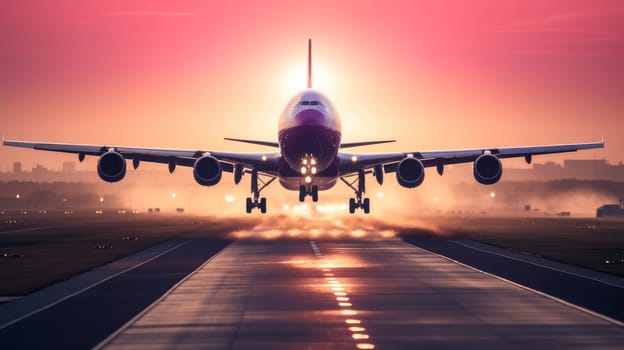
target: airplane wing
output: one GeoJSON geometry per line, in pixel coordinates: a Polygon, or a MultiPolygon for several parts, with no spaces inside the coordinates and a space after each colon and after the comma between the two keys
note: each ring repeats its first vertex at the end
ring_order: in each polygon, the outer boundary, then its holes
{"type": "Polygon", "coordinates": [[[206,155],[214,156],[221,165],[223,171],[234,172],[234,165],[240,165],[248,169],[252,169],[271,176],[277,176],[279,152],[259,153],[226,152],[203,150],[168,149],[148,148],[143,148],[120,146],[77,144],[47,143],[4,140],[3,145],[8,146],[67,153],[77,154],[81,162],[87,156],[100,156],[108,152],[116,152],[120,154],[126,159],[132,159],[135,168],[143,161],[148,162],[169,164],[171,172],[177,166],[193,167],[196,160],[206,155]]]}
{"type": "Polygon", "coordinates": [[[339,164],[341,176],[347,176],[356,173],[361,170],[372,169],[376,167],[383,166],[384,172],[388,173],[395,172],[400,161],[406,158],[415,158],[421,161],[424,167],[428,167],[437,166],[440,173],[444,165],[473,162],[480,156],[486,154],[490,154],[500,158],[524,157],[528,164],[532,161],[532,156],[537,155],[571,152],[588,149],[604,148],[604,139],[599,142],[568,144],[533,146],[480,148],[460,150],[443,150],[399,152],[393,153],[361,154],[340,152],[339,157],[339,164]]]}

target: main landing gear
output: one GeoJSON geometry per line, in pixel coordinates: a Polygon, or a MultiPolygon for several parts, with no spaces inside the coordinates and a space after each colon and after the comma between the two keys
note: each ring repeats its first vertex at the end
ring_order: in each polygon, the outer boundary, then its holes
{"type": "Polygon", "coordinates": [[[260,192],[276,179],[272,176],[267,182],[259,177],[257,170],[251,170],[251,191],[253,194],[253,198],[246,198],[246,212],[251,213],[254,208],[259,208],[262,214],[266,213],[267,209],[267,201],[265,197],[260,198],[260,192]]]}
{"type": "Polygon", "coordinates": [[[370,213],[370,198],[361,198],[365,191],[365,170],[360,170],[357,175],[353,175],[348,177],[356,177],[353,181],[349,181],[342,177],[340,179],[355,192],[356,198],[349,198],[349,211],[352,215],[357,208],[361,208],[366,215],[370,213]],[[357,187],[353,186],[357,181],[357,187]]]}
{"type": "Polygon", "coordinates": [[[312,198],[313,202],[317,202],[318,200],[318,186],[316,185],[309,186],[301,185],[299,189],[299,201],[304,203],[306,196],[310,195],[312,198]]]}

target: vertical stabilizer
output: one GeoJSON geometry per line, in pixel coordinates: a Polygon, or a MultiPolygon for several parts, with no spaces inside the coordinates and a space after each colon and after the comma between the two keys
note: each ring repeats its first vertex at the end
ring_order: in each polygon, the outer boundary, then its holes
{"type": "Polygon", "coordinates": [[[310,38],[308,41],[308,53],[307,72],[307,88],[312,88],[312,43],[310,38]]]}

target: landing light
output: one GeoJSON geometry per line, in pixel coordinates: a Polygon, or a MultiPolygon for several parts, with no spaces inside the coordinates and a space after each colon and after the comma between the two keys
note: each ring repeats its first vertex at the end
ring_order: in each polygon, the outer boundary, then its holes
{"type": "Polygon", "coordinates": [[[316,164],[316,160],[314,159],[315,158],[311,159],[310,163],[312,164],[310,165],[315,165],[316,164]]]}
{"type": "Polygon", "coordinates": [[[307,165],[307,159],[303,159],[302,162],[302,164],[307,165]]]}
{"type": "Polygon", "coordinates": [[[265,155],[264,155],[261,157],[262,161],[266,161],[267,160],[267,156],[265,155]]]}
{"type": "Polygon", "coordinates": [[[302,167],[301,168],[301,174],[306,174],[307,170],[308,169],[304,166],[302,167]]]}
{"type": "Polygon", "coordinates": [[[491,192],[490,195],[491,198],[495,198],[496,194],[495,192],[491,192]]]}
{"type": "Polygon", "coordinates": [[[311,172],[312,174],[316,174],[317,172],[317,168],[313,166],[312,168],[311,166],[311,172]]]}
{"type": "Polygon", "coordinates": [[[353,155],[351,158],[352,163],[353,162],[357,162],[357,156],[353,155]]]}
{"type": "Polygon", "coordinates": [[[310,176],[306,176],[305,178],[305,182],[307,183],[311,183],[312,179],[310,176]]]}

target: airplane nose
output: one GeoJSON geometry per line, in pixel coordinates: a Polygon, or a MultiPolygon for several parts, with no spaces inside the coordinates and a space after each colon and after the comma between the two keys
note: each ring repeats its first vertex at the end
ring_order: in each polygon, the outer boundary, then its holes
{"type": "Polygon", "coordinates": [[[327,126],[328,122],[327,119],[322,112],[314,109],[308,109],[302,111],[295,115],[295,123],[299,126],[308,125],[323,126],[327,126]]]}

